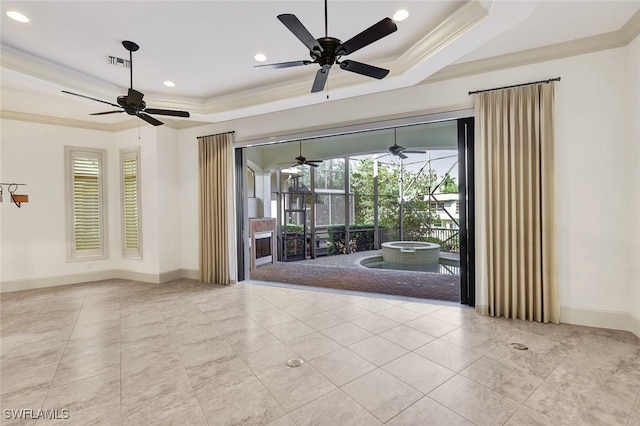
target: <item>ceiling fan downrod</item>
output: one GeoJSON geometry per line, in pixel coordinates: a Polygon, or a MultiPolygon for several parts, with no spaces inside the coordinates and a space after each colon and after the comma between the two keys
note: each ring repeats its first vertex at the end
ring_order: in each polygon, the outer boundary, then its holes
{"type": "Polygon", "coordinates": [[[122,44],[125,48],[125,49],[129,51],[130,57],[129,65],[130,71],[130,89],[133,89],[133,67],[132,52],[136,51],[140,48],[139,47],[136,43],[131,41],[126,40],[122,42],[122,44]]]}

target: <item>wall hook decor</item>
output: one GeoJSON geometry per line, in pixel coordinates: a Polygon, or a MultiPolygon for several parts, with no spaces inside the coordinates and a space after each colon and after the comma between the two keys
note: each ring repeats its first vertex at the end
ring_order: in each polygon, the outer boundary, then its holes
{"type": "Polygon", "coordinates": [[[14,183],[0,183],[0,202],[2,202],[2,197],[4,190],[3,186],[7,186],[7,192],[9,192],[10,198],[13,203],[20,208],[22,203],[28,203],[28,195],[24,194],[15,194],[15,192],[19,186],[26,186],[26,184],[14,183]]]}

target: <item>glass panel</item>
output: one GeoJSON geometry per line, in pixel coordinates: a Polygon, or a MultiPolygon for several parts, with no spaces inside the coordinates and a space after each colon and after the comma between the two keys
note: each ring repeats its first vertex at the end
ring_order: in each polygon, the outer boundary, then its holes
{"type": "Polygon", "coordinates": [[[255,173],[251,168],[247,168],[247,180],[246,184],[247,190],[247,197],[255,197],[255,173]]]}
{"type": "Polygon", "coordinates": [[[345,225],[345,195],[331,195],[330,197],[331,225],[345,225]]]}
{"type": "Polygon", "coordinates": [[[379,196],[379,225],[381,237],[380,242],[395,241],[399,240],[399,205],[398,198],[393,196],[379,196]]]}
{"type": "Polygon", "coordinates": [[[285,210],[285,225],[282,232],[284,249],[284,256],[283,260],[287,261],[292,260],[304,259],[306,251],[306,231],[305,226],[306,216],[305,211],[291,211],[285,210]]]}
{"type": "Polygon", "coordinates": [[[316,194],[315,215],[315,222],[316,227],[323,226],[327,226],[331,225],[331,196],[326,194],[316,194]]]}
{"type": "Polygon", "coordinates": [[[345,185],[345,162],[344,158],[336,158],[334,159],[326,160],[315,169],[315,188],[318,190],[337,190],[344,191],[345,185]]]}
{"type": "Polygon", "coordinates": [[[353,197],[353,201],[352,203],[354,212],[353,216],[353,223],[356,225],[368,225],[373,227],[374,223],[374,196],[357,195],[353,197]]]}

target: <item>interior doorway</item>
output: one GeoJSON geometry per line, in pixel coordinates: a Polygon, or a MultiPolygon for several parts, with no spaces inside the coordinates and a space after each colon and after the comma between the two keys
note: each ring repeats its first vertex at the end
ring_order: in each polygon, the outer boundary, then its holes
{"type": "MultiPolygon", "coordinates": [[[[266,218],[275,218],[276,255],[273,263],[250,269],[247,276],[252,279],[401,295],[404,286],[407,296],[448,300],[473,305],[475,300],[473,277],[473,155],[473,118],[456,119],[294,140],[288,143],[252,146],[242,149],[244,182],[251,182],[253,197],[247,197],[243,223],[266,218]],[[427,254],[437,247],[438,255],[427,254]]],[[[252,265],[256,247],[247,247],[244,265],[252,265]]]]}

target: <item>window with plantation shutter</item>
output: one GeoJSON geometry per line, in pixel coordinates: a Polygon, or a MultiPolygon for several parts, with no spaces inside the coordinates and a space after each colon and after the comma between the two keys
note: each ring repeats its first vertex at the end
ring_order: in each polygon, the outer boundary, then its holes
{"type": "Polygon", "coordinates": [[[121,172],[122,224],[122,249],[123,257],[132,258],[142,258],[140,215],[141,211],[140,192],[139,148],[123,150],[120,152],[121,172]]]}
{"type": "Polygon", "coordinates": [[[105,165],[106,151],[81,148],[65,147],[67,177],[68,223],[68,260],[77,260],[100,259],[107,257],[106,242],[106,206],[105,165]]]}

